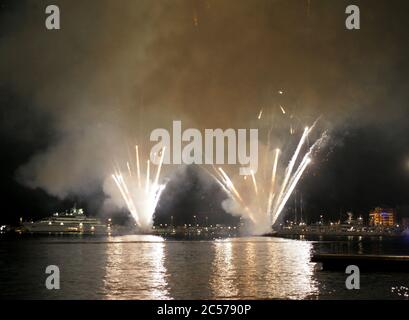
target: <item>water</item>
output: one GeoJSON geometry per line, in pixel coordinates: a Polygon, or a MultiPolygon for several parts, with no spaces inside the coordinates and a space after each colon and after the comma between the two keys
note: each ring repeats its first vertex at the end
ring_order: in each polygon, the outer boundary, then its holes
{"type": "Polygon", "coordinates": [[[7,299],[212,299],[407,299],[409,283],[409,273],[379,273],[361,274],[361,290],[350,291],[345,288],[346,275],[341,272],[321,271],[309,260],[313,251],[328,252],[344,252],[409,254],[409,245],[399,240],[365,240],[357,238],[343,240],[311,241],[263,237],[236,238],[213,241],[172,241],[149,235],[133,235],[107,238],[74,236],[46,237],[25,237],[14,239],[0,239],[0,298],[7,299]],[[46,277],[45,270],[47,265],[58,265],[61,273],[61,290],[47,290],[44,285],[46,277]]]}

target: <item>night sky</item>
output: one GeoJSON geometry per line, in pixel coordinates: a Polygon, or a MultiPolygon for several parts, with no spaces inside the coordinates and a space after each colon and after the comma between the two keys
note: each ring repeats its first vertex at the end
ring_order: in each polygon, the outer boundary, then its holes
{"type": "MultiPolygon", "coordinates": [[[[299,130],[321,115],[320,128],[328,130],[331,139],[316,157],[296,190],[303,196],[306,218],[313,222],[323,213],[327,219],[336,219],[347,211],[366,216],[372,207],[382,206],[399,208],[400,215],[409,216],[409,39],[409,1],[279,0],[240,1],[235,0],[121,1],[82,1],[54,0],[61,10],[61,30],[48,31],[44,27],[46,0],[0,0],[0,148],[1,152],[0,185],[2,204],[0,222],[13,224],[20,216],[33,218],[50,215],[54,210],[67,209],[75,202],[94,215],[127,216],[124,209],[106,209],[104,187],[112,162],[126,153],[127,145],[136,142],[148,148],[151,129],[170,126],[172,120],[182,120],[185,127],[206,128],[249,128],[255,125],[257,114],[261,107],[268,111],[277,123],[285,123],[276,107],[281,103],[299,119],[299,130]],[[345,7],[351,3],[359,5],[361,12],[361,30],[348,31],[345,27],[345,7]],[[281,102],[277,96],[278,89],[286,92],[281,102]]],[[[223,222],[230,218],[220,207],[225,196],[218,186],[209,182],[200,168],[193,166],[168,174],[171,179],[160,202],[156,215],[165,221],[170,214],[181,216],[181,221],[190,221],[193,214],[216,216],[223,222]]]]}

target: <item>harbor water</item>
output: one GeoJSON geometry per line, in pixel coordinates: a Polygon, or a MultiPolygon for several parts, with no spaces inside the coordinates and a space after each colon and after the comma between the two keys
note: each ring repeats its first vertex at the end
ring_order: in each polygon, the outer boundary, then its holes
{"type": "Polygon", "coordinates": [[[249,237],[194,241],[172,240],[150,235],[134,235],[110,237],[72,236],[25,236],[0,238],[0,299],[7,299],[408,299],[409,273],[361,273],[360,290],[346,290],[345,281],[348,275],[341,271],[322,271],[317,264],[311,262],[311,255],[315,253],[409,254],[409,243],[404,239],[361,238],[313,239],[291,239],[268,237],[249,237]],[[57,265],[60,271],[60,290],[48,290],[45,285],[46,276],[45,270],[48,265],[57,265]]]}

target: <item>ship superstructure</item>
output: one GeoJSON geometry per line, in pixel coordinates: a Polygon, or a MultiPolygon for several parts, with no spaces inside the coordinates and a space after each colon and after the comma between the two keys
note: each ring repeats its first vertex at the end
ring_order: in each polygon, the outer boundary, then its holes
{"type": "Polygon", "coordinates": [[[110,224],[103,224],[99,219],[87,217],[84,213],[83,209],[78,209],[74,207],[70,211],[61,213],[57,212],[48,218],[36,221],[26,222],[23,223],[24,228],[29,232],[34,233],[74,233],[109,234],[111,228],[110,224]]]}

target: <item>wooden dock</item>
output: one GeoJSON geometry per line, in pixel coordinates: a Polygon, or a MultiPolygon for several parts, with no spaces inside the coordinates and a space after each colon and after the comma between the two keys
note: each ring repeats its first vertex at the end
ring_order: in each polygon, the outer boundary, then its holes
{"type": "Polygon", "coordinates": [[[348,265],[355,265],[359,267],[360,271],[384,271],[409,272],[409,256],[387,255],[371,255],[349,254],[314,254],[311,259],[312,262],[321,263],[323,270],[345,270],[348,265]]]}

